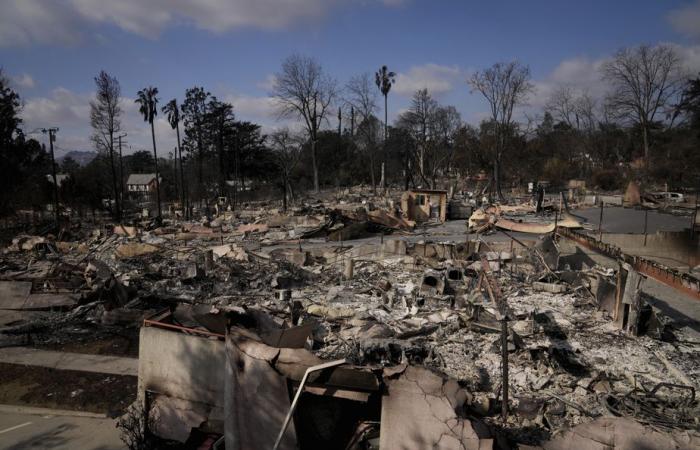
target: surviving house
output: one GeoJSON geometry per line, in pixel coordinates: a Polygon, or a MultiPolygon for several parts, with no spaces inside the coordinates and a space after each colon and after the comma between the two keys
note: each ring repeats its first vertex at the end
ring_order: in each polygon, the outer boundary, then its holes
{"type": "Polygon", "coordinates": [[[129,194],[134,197],[147,197],[156,191],[156,176],[153,172],[148,174],[130,174],[127,183],[127,190],[129,194]]]}
{"type": "Polygon", "coordinates": [[[442,222],[446,221],[447,207],[447,191],[443,190],[421,189],[414,189],[404,192],[401,201],[401,208],[408,219],[417,222],[435,221],[442,222]]]}
{"type": "MultiPolygon", "coordinates": [[[[59,188],[63,185],[63,183],[71,176],[68,174],[56,174],[56,182],[59,188]]],[[[47,174],[46,176],[49,183],[53,184],[53,175],[51,174],[47,174]]]]}

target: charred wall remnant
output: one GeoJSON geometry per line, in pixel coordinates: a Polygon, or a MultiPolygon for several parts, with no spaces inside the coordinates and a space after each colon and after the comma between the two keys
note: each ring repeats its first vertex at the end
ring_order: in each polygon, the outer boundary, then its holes
{"type": "Polygon", "coordinates": [[[563,236],[576,242],[585,247],[596,251],[608,257],[622,261],[628,264],[636,270],[663,283],[700,300],[700,279],[686,273],[681,272],[645,258],[638,256],[630,255],[623,253],[619,247],[599,241],[588,235],[565,229],[559,229],[558,233],[563,236]]]}

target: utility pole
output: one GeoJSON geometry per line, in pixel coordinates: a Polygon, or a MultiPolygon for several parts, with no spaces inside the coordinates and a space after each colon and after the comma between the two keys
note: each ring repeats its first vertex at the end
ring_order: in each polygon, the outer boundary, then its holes
{"type": "Polygon", "coordinates": [[[123,174],[124,176],[123,168],[122,145],[122,138],[127,136],[127,133],[117,136],[119,149],[119,164],[120,170],[119,168],[120,180],[120,203],[123,210],[124,202],[124,181],[123,174]]]}
{"type": "Polygon", "coordinates": [[[603,216],[604,202],[602,198],[601,197],[600,206],[599,226],[598,228],[599,236],[599,241],[602,241],[602,232],[603,216]]]}
{"type": "Polygon", "coordinates": [[[354,136],[355,114],[353,105],[352,107],[351,105],[350,116],[350,136],[353,137],[355,137],[354,136]]]}
{"type": "Polygon", "coordinates": [[[342,133],[342,110],[340,106],[338,109],[338,134],[339,138],[341,137],[342,133]]]}
{"type": "Polygon", "coordinates": [[[58,186],[56,172],[56,165],[55,160],[54,149],[53,144],[55,140],[55,133],[59,130],[58,127],[47,128],[41,130],[44,134],[48,133],[49,137],[50,150],[52,165],[52,176],[54,187],[54,199],[55,219],[56,227],[59,228],[59,205],[58,186]]]}
{"type": "MultiPolygon", "coordinates": [[[[179,176],[178,175],[178,147],[174,147],[173,149],[173,153],[174,157],[173,156],[174,166],[174,179],[175,197],[176,199],[180,198],[180,192],[178,186],[179,186],[178,181],[179,176]]],[[[181,204],[182,207],[184,212],[184,205],[181,204]]]]}
{"type": "Polygon", "coordinates": [[[696,191],[695,196],[695,206],[693,214],[691,220],[690,228],[691,232],[691,239],[692,241],[695,237],[696,229],[698,219],[699,205],[700,189],[699,187],[696,191]]]}

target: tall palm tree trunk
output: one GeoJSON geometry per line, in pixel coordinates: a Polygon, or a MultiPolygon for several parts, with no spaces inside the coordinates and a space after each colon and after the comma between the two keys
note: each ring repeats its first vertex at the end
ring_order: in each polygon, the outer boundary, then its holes
{"type": "Polygon", "coordinates": [[[158,167],[157,155],[155,135],[154,129],[154,125],[153,121],[150,122],[152,134],[152,139],[154,155],[154,164],[156,180],[156,195],[157,201],[158,217],[162,217],[161,204],[158,167]]]}
{"type": "Polygon", "coordinates": [[[316,139],[316,132],[314,131],[311,137],[311,146],[312,162],[313,174],[314,192],[317,193],[319,192],[319,183],[317,162],[316,145],[317,144],[316,139]]]}
{"type": "Polygon", "coordinates": [[[384,95],[385,99],[385,111],[384,134],[384,141],[383,164],[383,168],[382,172],[383,176],[382,178],[383,186],[381,187],[385,188],[387,184],[386,179],[388,175],[388,169],[387,165],[388,159],[388,106],[388,93],[384,95]]]}
{"type": "Polygon", "coordinates": [[[181,147],[179,127],[179,121],[176,125],[177,146],[179,163],[180,175],[180,182],[181,193],[180,197],[182,206],[185,212],[185,217],[188,217],[188,207],[186,199],[185,190],[185,184],[184,171],[182,159],[181,147]]]}
{"type": "Polygon", "coordinates": [[[112,180],[114,197],[115,205],[115,217],[117,222],[121,222],[121,211],[119,197],[119,192],[117,186],[117,176],[114,158],[113,139],[111,131],[110,134],[110,145],[109,147],[110,163],[112,175],[112,180]]]}

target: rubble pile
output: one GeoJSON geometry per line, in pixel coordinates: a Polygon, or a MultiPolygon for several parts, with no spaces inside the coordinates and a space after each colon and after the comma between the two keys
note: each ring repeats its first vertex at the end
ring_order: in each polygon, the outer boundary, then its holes
{"type": "MultiPolygon", "coordinates": [[[[394,211],[389,201],[378,209],[362,196],[346,195],[330,209],[323,202],[311,203],[285,214],[255,205],[202,222],[139,223],[73,231],[72,236],[18,236],[3,251],[0,267],[1,308],[17,314],[0,325],[0,345],[37,345],[73,339],[93,339],[103,333],[136,332],[142,324],[220,342],[227,362],[226,390],[241,404],[177,407],[163,389],[155,403],[160,411],[198,411],[194,419],[176,415],[162,428],[169,438],[186,440],[190,426],[207,428],[243,441],[259,449],[273,444],[290,404],[282,399],[306,381],[304,371],[327,361],[340,361],[331,374],[311,378],[294,421],[279,448],[346,445],[350,448],[508,448],[519,444],[552,448],[590,448],[582,441],[599,427],[625,434],[641,429],[672,449],[670,433],[686,433],[697,441],[699,411],[694,389],[700,382],[698,342],[645,303],[632,284],[637,273],[627,266],[619,272],[597,266],[578,271],[560,267],[557,238],[548,237],[530,242],[434,242],[428,237],[405,239],[417,225],[394,211]],[[338,430],[334,438],[323,438],[320,411],[331,407],[338,430]],[[426,407],[434,414],[427,424],[415,421],[426,407]],[[235,425],[221,418],[227,408],[234,408],[235,425]],[[624,319],[616,317],[621,303],[632,305],[624,319]],[[508,400],[504,403],[504,363],[507,367],[508,400]],[[341,403],[324,406],[326,395],[341,403]],[[265,427],[263,435],[245,427],[265,427]]],[[[467,221],[474,231],[494,227],[517,232],[523,224],[504,218],[506,206],[478,211],[467,221]]],[[[579,227],[573,218],[564,217],[563,222],[579,227]]],[[[530,213],[519,208],[509,214],[530,213]]]]}

